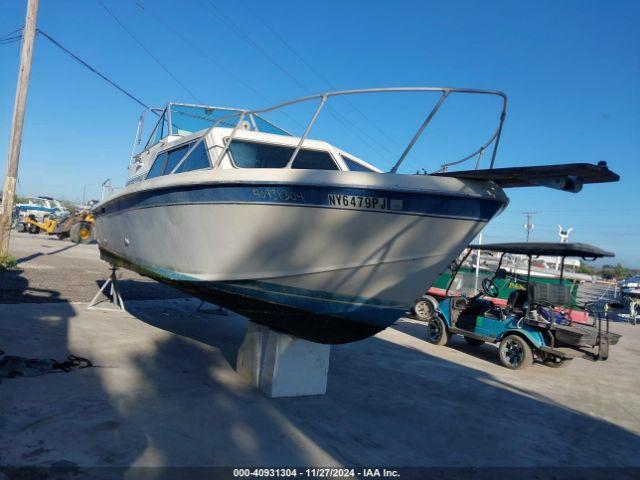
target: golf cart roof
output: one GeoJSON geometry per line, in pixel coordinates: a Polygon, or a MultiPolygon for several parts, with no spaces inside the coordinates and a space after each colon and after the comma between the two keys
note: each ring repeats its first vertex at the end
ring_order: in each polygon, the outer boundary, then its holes
{"type": "Polygon", "coordinates": [[[614,257],[614,253],[606,251],[592,245],[581,243],[565,243],[543,242],[515,242],[513,243],[501,243],[477,245],[470,245],[469,248],[479,250],[536,256],[543,255],[553,256],[591,258],[614,257]]]}

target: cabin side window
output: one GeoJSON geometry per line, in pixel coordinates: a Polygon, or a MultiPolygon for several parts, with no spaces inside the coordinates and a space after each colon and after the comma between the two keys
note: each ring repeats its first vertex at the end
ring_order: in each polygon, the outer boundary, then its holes
{"type": "Polygon", "coordinates": [[[376,171],[366,166],[355,161],[344,155],[340,155],[350,171],[369,172],[373,172],[377,173],[376,171]]]}
{"type": "MultiPolygon", "coordinates": [[[[259,143],[245,141],[233,140],[229,148],[233,162],[238,168],[282,168],[286,166],[295,149],[294,147],[259,143]]],[[[338,167],[328,152],[315,150],[301,149],[298,153],[291,168],[302,169],[333,170],[338,170],[338,167]]]]}
{"type": "Polygon", "coordinates": [[[163,152],[156,156],[154,163],[148,173],[146,177],[148,179],[157,177],[162,175],[165,167],[166,161],[168,154],[167,152],[163,152]]]}
{"type": "Polygon", "coordinates": [[[175,173],[179,173],[203,169],[207,169],[211,167],[207,151],[206,143],[203,141],[197,145],[180,166],[175,173]]]}
{"type": "Polygon", "coordinates": [[[192,144],[190,142],[189,144],[185,144],[173,149],[158,154],[154,162],[154,163],[146,177],[148,179],[169,174],[186,153],[192,144]]]}
{"type": "MultiPolygon", "coordinates": [[[[292,165],[292,168],[297,169],[307,169],[330,170],[339,170],[331,155],[324,151],[308,150],[301,149],[295,159],[292,165]]],[[[291,153],[293,153],[293,149],[291,149],[291,153]]]]}
{"type": "Polygon", "coordinates": [[[178,163],[184,156],[192,145],[193,144],[189,143],[181,146],[175,149],[169,151],[168,157],[164,171],[164,175],[169,174],[175,168],[178,163]]]}

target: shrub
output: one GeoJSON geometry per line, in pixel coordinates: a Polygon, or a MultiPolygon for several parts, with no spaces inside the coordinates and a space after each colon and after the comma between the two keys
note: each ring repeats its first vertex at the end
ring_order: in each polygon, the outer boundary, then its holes
{"type": "Polygon", "coordinates": [[[7,255],[0,255],[0,271],[6,270],[10,270],[15,269],[17,265],[17,261],[16,258],[10,255],[6,254],[7,255]]]}

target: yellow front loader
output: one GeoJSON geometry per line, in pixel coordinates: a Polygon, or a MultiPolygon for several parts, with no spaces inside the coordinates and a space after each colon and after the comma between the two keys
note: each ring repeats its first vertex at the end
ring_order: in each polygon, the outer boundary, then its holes
{"type": "Polygon", "coordinates": [[[75,243],[90,243],[94,240],[95,234],[95,226],[93,214],[85,211],[68,215],[66,218],[59,220],[52,218],[45,218],[42,222],[38,222],[33,214],[28,217],[16,227],[20,231],[26,231],[32,234],[37,234],[41,232],[45,232],[49,235],[56,235],[60,240],[68,237],[75,243]]]}

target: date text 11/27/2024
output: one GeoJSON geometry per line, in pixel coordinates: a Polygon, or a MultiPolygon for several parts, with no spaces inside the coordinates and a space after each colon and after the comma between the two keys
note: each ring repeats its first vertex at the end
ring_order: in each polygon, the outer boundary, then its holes
{"type": "Polygon", "coordinates": [[[319,468],[307,468],[303,469],[295,468],[237,468],[233,470],[233,478],[250,478],[254,477],[263,478],[274,478],[283,477],[294,478],[298,477],[314,479],[323,478],[331,479],[338,478],[398,478],[402,475],[396,470],[384,468],[364,468],[360,469],[331,467],[327,468],[317,467],[319,468]]]}

